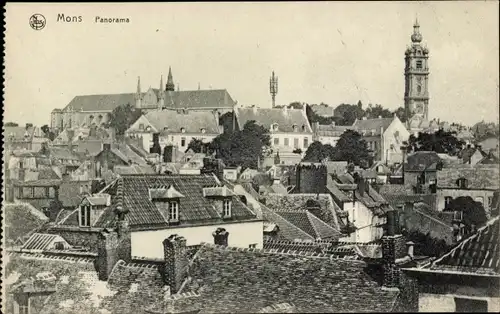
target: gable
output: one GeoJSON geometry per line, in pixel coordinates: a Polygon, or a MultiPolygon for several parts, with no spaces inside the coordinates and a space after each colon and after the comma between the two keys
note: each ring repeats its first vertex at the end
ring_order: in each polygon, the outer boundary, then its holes
{"type": "Polygon", "coordinates": [[[151,128],[151,132],[159,132],[159,130],[147,119],[145,115],[143,115],[137,119],[127,130],[126,133],[134,132],[148,132],[145,130],[149,127],[151,128]]]}

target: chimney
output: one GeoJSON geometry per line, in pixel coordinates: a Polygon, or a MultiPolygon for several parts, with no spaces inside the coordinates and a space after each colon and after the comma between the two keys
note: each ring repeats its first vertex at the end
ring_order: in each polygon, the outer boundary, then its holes
{"type": "Polygon", "coordinates": [[[117,250],[119,241],[118,240],[118,234],[115,230],[106,229],[100,233],[98,237],[97,250],[98,256],[96,262],[96,266],[98,274],[99,280],[105,281],[108,280],[113,268],[118,261],[118,254],[117,250]]]}
{"type": "Polygon", "coordinates": [[[411,241],[407,241],[409,242],[406,242],[407,250],[407,255],[412,258],[414,257],[414,245],[415,243],[411,241]]]}
{"type": "Polygon", "coordinates": [[[399,214],[395,211],[389,211],[387,214],[387,233],[382,238],[382,243],[383,275],[383,286],[389,288],[398,288],[400,281],[400,270],[398,264],[402,258],[407,257],[406,238],[400,233],[396,215],[399,214]]]}
{"type": "Polygon", "coordinates": [[[257,114],[257,108],[254,104],[252,107],[253,114],[257,114]]]}
{"type": "Polygon", "coordinates": [[[314,123],[314,132],[317,132],[319,129],[319,122],[317,121],[315,122],[314,123]]]}
{"type": "Polygon", "coordinates": [[[175,234],[170,236],[163,241],[164,253],[164,267],[162,272],[164,283],[169,286],[172,294],[177,293],[181,287],[187,275],[189,262],[186,251],[186,239],[183,237],[175,234]]]}
{"type": "Polygon", "coordinates": [[[227,230],[223,228],[217,228],[212,234],[214,238],[214,243],[215,245],[228,246],[228,240],[229,232],[225,231],[227,230]]]}

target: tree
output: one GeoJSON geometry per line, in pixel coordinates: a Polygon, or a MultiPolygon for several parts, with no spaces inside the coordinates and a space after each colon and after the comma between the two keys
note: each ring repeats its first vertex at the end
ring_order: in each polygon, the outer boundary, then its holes
{"type": "Polygon", "coordinates": [[[41,129],[47,139],[48,137],[50,141],[53,141],[55,138],[55,133],[51,131],[48,125],[43,125],[41,128],[41,129]]]}
{"type": "Polygon", "coordinates": [[[499,125],[492,122],[490,123],[484,122],[486,121],[482,121],[477,123],[472,127],[472,131],[474,135],[475,140],[479,142],[485,139],[492,137],[498,137],[499,135],[499,125]]]}
{"type": "Polygon", "coordinates": [[[358,102],[358,105],[342,104],[338,106],[334,109],[334,115],[337,119],[336,123],[339,125],[352,125],[356,119],[361,119],[365,115],[365,111],[362,108],[361,102],[358,102]]]}
{"type": "Polygon", "coordinates": [[[463,218],[462,222],[466,227],[468,232],[472,231],[472,224],[477,228],[485,224],[488,219],[482,203],[474,201],[470,196],[460,196],[450,201],[444,211],[463,211],[463,218]]]}
{"type": "Polygon", "coordinates": [[[402,122],[406,122],[407,120],[405,109],[402,107],[398,107],[394,112],[394,113],[401,121],[402,122]]]}
{"type": "Polygon", "coordinates": [[[296,102],[298,101],[290,103],[287,107],[290,109],[303,109],[303,105],[304,106],[307,104],[303,104],[300,102],[296,102]]]}
{"type": "Polygon", "coordinates": [[[370,151],[367,147],[367,143],[358,132],[351,130],[346,130],[340,137],[335,147],[335,151],[332,160],[337,161],[346,161],[365,168],[369,167],[373,163],[373,158],[370,151]]]}
{"type": "Polygon", "coordinates": [[[185,150],[187,151],[191,149],[194,153],[203,153],[207,151],[208,144],[204,143],[201,139],[193,138],[192,139],[188,145],[187,149],[185,150]]]}
{"type": "Polygon", "coordinates": [[[143,114],[142,110],[137,108],[130,104],[119,106],[114,109],[110,115],[109,126],[115,129],[117,135],[123,135],[128,128],[143,114]]]}
{"type": "Polygon", "coordinates": [[[6,127],[18,127],[19,125],[18,123],[12,122],[7,122],[3,125],[6,127]]]}
{"type": "Polygon", "coordinates": [[[465,142],[455,137],[455,132],[448,132],[441,129],[433,133],[418,133],[418,136],[410,135],[409,140],[408,138],[407,152],[424,151],[433,151],[437,153],[445,153],[451,156],[456,156],[464,148],[465,142]]]}
{"type": "Polygon", "coordinates": [[[377,104],[374,106],[370,103],[365,113],[368,117],[369,118],[379,118],[377,117],[386,118],[391,118],[393,117],[393,113],[389,110],[384,108],[379,104],[377,104]]]}
{"type": "Polygon", "coordinates": [[[333,117],[327,117],[321,116],[315,113],[309,105],[307,103],[306,108],[306,114],[310,124],[312,124],[316,122],[323,125],[328,125],[332,123],[332,122],[336,122],[336,118],[332,116],[333,117]]]}
{"type": "Polygon", "coordinates": [[[328,144],[324,145],[320,142],[318,141],[314,141],[308,148],[303,159],[303,161],[312,162],[320,162],[324,160],[326,158],[332,159],[335,153],[335,148],[328,144]]]}
{"type": "Polygon", "coordinates": [[[436,257],[441,256],[450,250],[451,248],[444,240],[435,238],[430,235],[430,233],[424,234],[417,230],[411,230],[410,232],[402,231],[403,235],[405,236],[407,240],[415,243],[415,248],[414,253],[415,255],[436,257]]]}
{"type": "Polygon", "coordinates": [[[216,157],[223,160],[225,164],[232,166],[240,166],[244,169],[249,167],[253,168],[257,168],[259,162],[264,156],[265,151],[270,145],[270,137],[267,130],[253,121],[249,121],[244,125],[243,130],[239,130],[231,133],[224,133],[216,137],[209,145],[209,153],[216,152],[216,157]]]}

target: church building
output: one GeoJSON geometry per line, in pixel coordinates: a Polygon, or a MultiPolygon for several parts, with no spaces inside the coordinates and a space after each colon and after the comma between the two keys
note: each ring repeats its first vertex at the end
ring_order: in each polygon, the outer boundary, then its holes
{"type": "Polygon", "coordinates": [[[411,36],[412,45],[405,50],[405,85],[404,102],[405,114],[407,118],[407,127],[410,133],[415,133],[423,130],[429,128],[429,113],[428,109],[429,101],[429,92],[428,88],[429,68],[428,64],[429,54],[429,49],[421,44],[423,37],[419,29],[418,21],[415,21],[413,28],[413,33],[411,36]]]}
{"type": "Polygon", "coordinates": [[[161,109],[188,109],[191,111],[214,111],[222,114],[232,110],[236,103],[225,89],[195,90],[184,91],[176,90],[171,69],[169,69],[166,86],[163,85],[163,77],[161,77],[159,89],[150,88],[145,92],[141,92],[141,87],[140,76],[138,79],[136,92],[132,93],[76,96],[64,109],[54,109],[51,114],[51,128],[57,132],[65,129],[82,128],[87,128],[93,126],[100,126],[106,123],[110,120],[111,114],[116,107],[129,104],[141,109],[146,113],[150,111],[161,109]]]}

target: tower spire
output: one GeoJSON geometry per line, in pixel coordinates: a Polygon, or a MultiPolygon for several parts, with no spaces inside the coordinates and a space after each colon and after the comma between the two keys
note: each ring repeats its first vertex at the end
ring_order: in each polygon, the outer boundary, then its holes
{"type": "Polygon", "coordinates": [[[168,77],[167,78],[166,91],[174,91],[175,89],[175,87],[172,74],[171,67],[169,67],[168,77]]]}
{"type": "Polygon", "coordinates": [[[164,108],[165,104],[165,92],[163,88],[163,75],[161,75],[160,82],[159,96],[158,109],[161,110],[164,108]]]}
{"type": "Polygon", "coordinates": [[[136,108],[140,108],[142,104],[141,105],[142,99],[141,87],[140,82],[140,76],[138,76],[137,88],[135,98],[136,105],[135,103],[136,108]]]}

